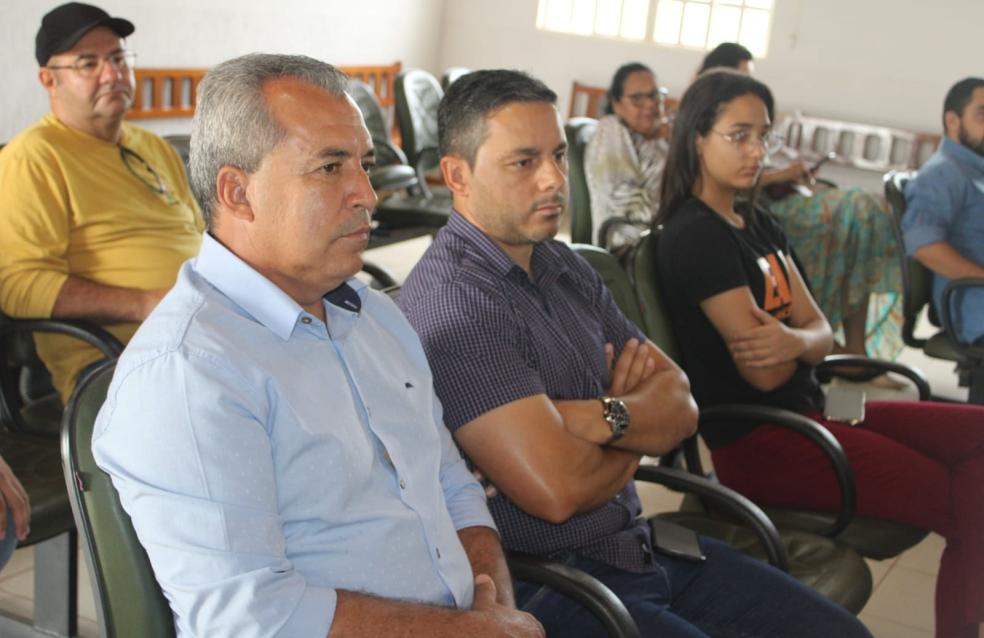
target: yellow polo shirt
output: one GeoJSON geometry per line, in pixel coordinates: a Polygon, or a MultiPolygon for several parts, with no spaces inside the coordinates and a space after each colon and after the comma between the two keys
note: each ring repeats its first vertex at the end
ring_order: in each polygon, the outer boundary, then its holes
{"type": "MultiPolygon", "coordinates": [[[[67,275],[75,275],[101,284],[144,289],[171,288],[181,264],[198,253],[204,225],[179,156],[167,142],[150,132],[124,122],[120,143],[146,161],[146,165],[130,153],[125,164],[119,146],[65,126],[50,114],[14,138],[0,153],[0,310],[13,317],[48,318],[67,275]],[[159,175],[167,192],[159,194],[157,180],[147,166],[159,175]]],[[[55,385],[64,400],[72,391],[79,371],[101,357],[96,350],[76,340],[59,335],[37,335],[36,340],[39,355],[51,371],[55,385]]],[[[104,326],[125,343],[134,333],[138,324],[123,323],[104,326]]]]}

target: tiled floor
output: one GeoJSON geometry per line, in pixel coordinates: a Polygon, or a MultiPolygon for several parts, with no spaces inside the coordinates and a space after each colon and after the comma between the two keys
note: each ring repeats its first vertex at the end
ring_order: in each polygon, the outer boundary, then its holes
{"type": "MultiPolygon", "coordinates": [[[[875,581],[875,592],[860,616],[877,638],[930,638],[933,634],[933,595],[938,563],[943,547],[943,539],[931,534],[924,542],[893,560],[879,562],[869,561],[875,581]]],[[[0,574],[0,608],[24,616],[30,615],[33,595],[33,554],[30,548],[16,551],[11,562],[0,574]]],[[[425,237],[392,246],[367,252],[366,258],[388,269],[401,282],[430,240],[425,237]]],[[[937,395],[966,400],[966,391],[957,388],[951,365],[926,359],[920,352],[906,350],[900,359],[925,371],[937,395]]],[[[80,636],[95,638],[99,633],[87,571],[84,564],[80,568],[80,636]]],[[[640,484],[640,492],[647,512],[677,510],[681,496],[659,487],[640,484]]],[[[888,391],[866,388],[870,396],[883,395],[888,391]]]]}

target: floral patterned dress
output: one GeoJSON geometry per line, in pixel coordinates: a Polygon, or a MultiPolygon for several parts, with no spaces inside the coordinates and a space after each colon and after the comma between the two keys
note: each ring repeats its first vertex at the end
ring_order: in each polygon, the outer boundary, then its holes
{"type": "Polygon", "coordinates": [[[838,331],[844,318],[860,310],[867,301],[866,349],[870,356],[893,360],[902,349],[901,330],[902,319],[901,298],[901,248],[894,232],[892,218],[885,201],[857,188],[820,190],[810,198],[796,192],[778,201],[765,202],[779,221],[805,270],[814,297],[833,328],[838,331]]]}

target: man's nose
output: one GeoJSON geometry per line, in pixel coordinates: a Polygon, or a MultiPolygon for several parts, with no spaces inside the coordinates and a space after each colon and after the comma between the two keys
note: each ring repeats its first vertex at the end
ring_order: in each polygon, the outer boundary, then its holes
{"type": "Polygon", "coordinates": [[[370,182],[368,171],[362,171],[360,181],[357,185],[354,195],[354,203],[355,205],[364,207],[371,211],[375,209],[378,203],[378,197],[370,182]]]}

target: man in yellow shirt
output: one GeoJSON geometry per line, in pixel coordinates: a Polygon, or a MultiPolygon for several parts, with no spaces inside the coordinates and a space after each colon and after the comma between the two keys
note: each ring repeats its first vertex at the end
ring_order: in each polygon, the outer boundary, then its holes
{"type": "MultiPolygon", "coordinates": [[[[99,322],[125,343],[174,282],[181,263],[197,254],[204,226],[179,157],[167,142],[152,133],[122,121],[133,100],[133,54],[125,49],[124,38],[134,32],[133,24],[88,4],[70,3],[55,8],[44,17],[35,42],[40,82],[49,95],[51,112],[16,137],[0,153],[0,309],[11,316],[85,319],[99,322]]],[[[63,336],[37,336],[38,353],[45,362],[63,399],[70,394],[80,371],[101,357],[95,349],[63,336]]]]}

